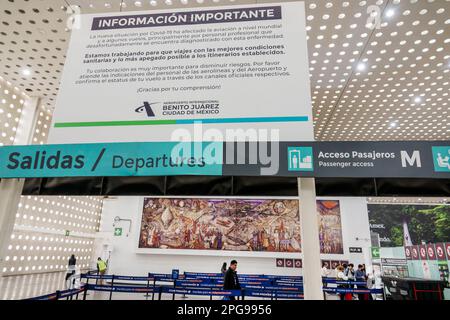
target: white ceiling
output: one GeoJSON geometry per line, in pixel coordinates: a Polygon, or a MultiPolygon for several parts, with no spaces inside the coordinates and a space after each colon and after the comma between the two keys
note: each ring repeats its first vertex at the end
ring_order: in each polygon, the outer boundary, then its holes
{"type": "MultiPolygon", "coordinates": [[[[309,57],[311,78],[311,90],[316,140],[450,140],[450,0],[306,0],[309,57]],[[377,9],[382,18],[378,28],[368,28],[367,23],[375,20],[367,9],[377,9]],[[357,65],[362,62],[366,69],[359,72],[357,65]]],[[[70,35],[67,25],[68,5],[78,5],[82,13],[90,13],[163,9],[274,2],[284,1],[198,0],[107,0],[1,0],[0,17],[0,75],[29,95],[42,97],[45,104],[52,109],[55,101],[70,35]],[[25,69],[32,70],[30,75],[22,74],[25,69]]]]}
{"type": "Polygon", "coordinates": [[[436,205],[437,204],[450,204],[450,198],[432,197],[370,197],[366,200],[370,204],[421,204],[425,205],[432,204],[436,205]]]}

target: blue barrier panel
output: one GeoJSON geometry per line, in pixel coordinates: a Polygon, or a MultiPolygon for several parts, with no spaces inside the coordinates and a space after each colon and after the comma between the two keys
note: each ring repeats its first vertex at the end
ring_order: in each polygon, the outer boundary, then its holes
{"type": "Polygon", "coordinates": [[[188,272],[184,272],[184,274],[187,278],[188,276],[195,277],[203,276],[210,277],[223,277],[222,273],[204,273],[188,272]]]}
{"type": "Polygon", "coordinates": [[[253,289],[270,290],[274,291],[293,292],[303,292],[303,287],[293,287],[267,286],[261,286],[253,285],[255,286],[250,285],[249,286],[245,286],[245,289],[253,289]]]}
{"type": "Polygon", "coordinates": [[[208,279],[223,280],[223,276],[216,276],[198,275],[185,275],[184,279],[208,279]]]}
{"type": "Polygon", "coordinates": [[[245,290],[245,296],[252,297],[256,297],[271,298],[271,300],[274,296],[273,292],[269,291],[255,290],[245,290]]]}
{"type": "Polygon", "coordinates": [[[60,291],[59,298],[64,298],[78,294],[82,292],[84,292],[84,286],[78,289],[73,289],[62,291],[60,291]]]}
{"type": "MultiPolygon", "coordinates": [[[[223,280],[207,279],[201,278],[203,279],[190,279],[180,280],[179,284],[181,285],[186,284],[197,284],[195,283],[207,284],[215,286],[219,286],[223,285],[223,280]]],[[[273,281],[265,279],[264,281],[256,281],[250,280],[246,279],[248,280],[240,280],[240,284],[243,285],[262,285],[269,286],[273,285],[273,281]]]]}
{"type": "Polygon", "coordinates": [[[148,277],[142,276],[116,276],[115,274],[114,279],[115,280],[123,280],[140,281],[144,281],[153,280],[153,279],[148,277]]]}
{"type": "Polygon", "coordinates": [[[112,275],[102,275],[104,276],[99,275],[87,274],[82,274],[81,276],[82,280],[83,278],[90,279],[102,279],[107,280],[112,279],[112,275]]]}
{"type": "Polygon", "coordinates": [[[56,293],[52,293],[50,294],[44,295],[30,298],[26,299],[23,300],[40,300],[44,301],[45,300],[55,300],[57,296],[56,293]]]}
{"type": "Polygon", "coordinates": [[[185,280],[181,280],[183,281],[177,281],[175,282],[175,286],[197,287],[201,287],[220,288],[224,286],[221,284],[217,284],[210,282],[193,282],[185,280]]]}
{"type": "Polygon", "coordinates": [[[65,298],[78,294],[84,291],[85,286],[84,284],[81,288],[77,289],[69,289],[45,295],[29,298],[23,300],[53,300],[65,298]]]}
{"type": "Polygon", "coordinates": [[[300,283],[303,283],[303,279],[292,279],[276,278],[271,280],[281,282],[298,283],[296,282],[300,283]]]}
{"type": "Polygon", "coordinates": [[[279,281],[278,280],[274,281],[274,283],[275,285],[288,287],[293,286],[293,287],[298,286],[303,286],[303,282],[291,282],[279,281]]]}
{"type": "Polygon", "coordinates": [[[288,293],[275,291],[271,292],[259,290],[245,290],[245,296],[259,297],[272,298],[296,299],[303,299],[304,296],[303,293],[288,293]]]}
{"type": "Polygon", "coordinates": [[[362,289],[344,288],[323,288],[324,293],[325,292],[334,293],[348,293],[363,294],[370,293],[375,294],[379,294],[383,293],[383,289],[362,289]]]}
{"type": "Polygon", "coordinates": [[[291,299],[304,299],[304,294],[302,293],[292,293],[276,292],[275,296],[276,298],[291,299]]]}
{"type": "Polygon", "coordinates": [[[325,283],[331,283],[342,284],[359,285],[367,285],[367,282],[365,281],[361,281],[343,280],[339,280],[335,278],[322,278],[322,282],[325,283]]]}
{"type": "MultiPolygon", "coordinates": [[[[271,275],[249,274],[238,274],[239,279],[244,278],[253,278],[270,279],[297,280],[301,280],[304,278],[301,276],[287,276],[271,275]]],[[[210,278],[208,279],[215,278],[223,278],[223,275],[220,273],[204,273],[188,272],[184,272],[185,277],[188,278],[210,278]]]]}
{"type": "Polygon", "coordinates": [[[269,279],[278,280],[303,280],[303,277],[301,276],[288,276],[270,275],[263,275],[261,276],[265,277],[269,279]]]}
{"type": "Polygon", "coordinates": [[[195,289],[185,289],[177,288],[163,287],[162,290],[163,293],[181,294],[190,295],[194,295],[215,296],[241,296],[242,294],[241,290],[217,290],[195,289]]]}
{"type": "Polygon", "coordinates": [[[154,287],[153,286],[146,288],[148,287],[138,286],[120,286],[116,285],[112,286],[108,285],[99,285],[89,284],[87,288],[89,290],[98,291],[127,292],[140,292],[149,293],[158,292],[158,286],[154,287]]]}
{"type": "Polygon", "coordinates": [[[171,274],[157,273],[148,273],[148,277],[158,277],[167,278],[171,278],[171,274]]]}

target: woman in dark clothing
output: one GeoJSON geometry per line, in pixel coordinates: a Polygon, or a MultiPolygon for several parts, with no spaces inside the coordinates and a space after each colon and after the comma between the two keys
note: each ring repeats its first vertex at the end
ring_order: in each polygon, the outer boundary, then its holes
{"type": "Polygon", "coordinates": [[[69,266],[75,266],[76,264],[76,259],[74,254],[72,254],[69,260],[69,266]]]}
{"type": "MultiPolygon", "coordinates": [[[[75,255],[72,254],[70,258],[68,263],[68,267],[65,280],[67,281],[69,278],[75,274],[76,264],[76,260],[75,255]]],[[[70,285],[69,286],[70,288],[70,285]]]]}

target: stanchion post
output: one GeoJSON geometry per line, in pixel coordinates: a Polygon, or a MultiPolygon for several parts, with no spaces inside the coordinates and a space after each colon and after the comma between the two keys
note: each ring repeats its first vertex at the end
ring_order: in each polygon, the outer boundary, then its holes
{"type": "Polygon", "coordinates": [[[109,300],[112,300],[112,295],[114,287],[114,277],[116,276],[112,275],[111,285],[110,292],[109,300]]]}
{"type": "Polygon", "coordinates": [[[159,289],[158,300],[161,300],[162,292],[162,286],[160,286],[159,289]]]}
{"type": "Polygon", "coordinates": [[[323,296],[323,300],[326,300],[326,292],[324,291],[324,287],[328,287],[327,286],[325,282],[326,280],[322,278],[322,288],[323,296]]]}
{"type": "Polygon", "coordinates": [[[89,284],[89,278],[87,273],[86,277],[86,281],[85,288],[83,294],[83,300],[86,300],[87,293],[89,284]]]}
{"type": "Polygon", "coordinates": [[[59,290],[56,291],[56,296],[55,300],[59,300],[61,294],[59,290]]]}
{"type": "Polygon", "coordinates": [[[156,283],[156,279],[154,275],[153,280],[153,287],[152,300],[154,300],[155,289],[156,283]]]}
{"type": "MultiPolygon", "coordinates": [[[[176,280],[174,280],[173,284],[173,288],[175,291],[176,286],[176,280]]],[[[175,292],[173,294],[172,300],[175,300],[175,292]]]]}
{"type": "Polygon", "coordinates": [[[145,297],[146,295],[146,300],[148,300],[149,292],[149,288],[150,282],[148,276],[147,279],[147,287],[146,285],[147,290],[146,294],[145,297]]]}

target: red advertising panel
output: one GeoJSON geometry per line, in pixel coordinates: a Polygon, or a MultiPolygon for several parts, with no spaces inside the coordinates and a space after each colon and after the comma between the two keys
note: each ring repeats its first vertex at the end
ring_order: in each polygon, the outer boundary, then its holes
{"type": "Polygon", "coordinates": [[[449,259],[450,261],[450,243],[445,243],[445,249],[447,257],[447,259],[449,259]]]}
{"type": "Polygon", "coordinates": [[[419,248],[419,253],[421,260],[427,260],[427,246],[425,245],[420,245],[419,248]]]}
{"type": "Polygon", "coordinates": [[[429,260],[436,260],[436,254],[434,244],[428,244],[427,247],[427,255],[429,260]]]}
{"type": "Polygon", "coordinates": [[[405,255],[407,260],[411,260],[412,258],[412,247],[408,246],[404,248],[405,250],[405,255]]]}
{"type": "Polygon", "coordinates": [[[333,261],[335,260],[331,261],[331,268],[334,269],[339,265],[339,261],[333,261]]]}
{"type": "Polygon", "coordinates": [[[328,260],[322,260],[322,266],[324,266],[328,269],[332,268],[331,267],[331,262],[328,260]]]}
{"type": "Polygon", "coordinates": [[[284,267],[284,259],[278,258],[276,260],[276,266],[279,267],[284,267]]]}
{"type": "Polygon", "coordinates": [[[411,250],[412,252],[412,259],[415,260],[419,260],[419,247],[417,246],[413,246],[411,250]]]}
{"type": "Polygon", "coordinates": [[[293,259],[285,259],[285,267],[292,268],[293,266],[293,259]]]}
{"type": "Polygon", "coordinates": [[[446,260],[445,247],[444,243],[437,243],[436,245],[435,243],[436,252],[436,256],[438,260],[446,260]]]}
{"type": "Polygon", "coordinates": [[[338,262],[342,265],[348,265],[349,263],[350,262],[346,260],[344,261],[343,261],[338,262]]]}

